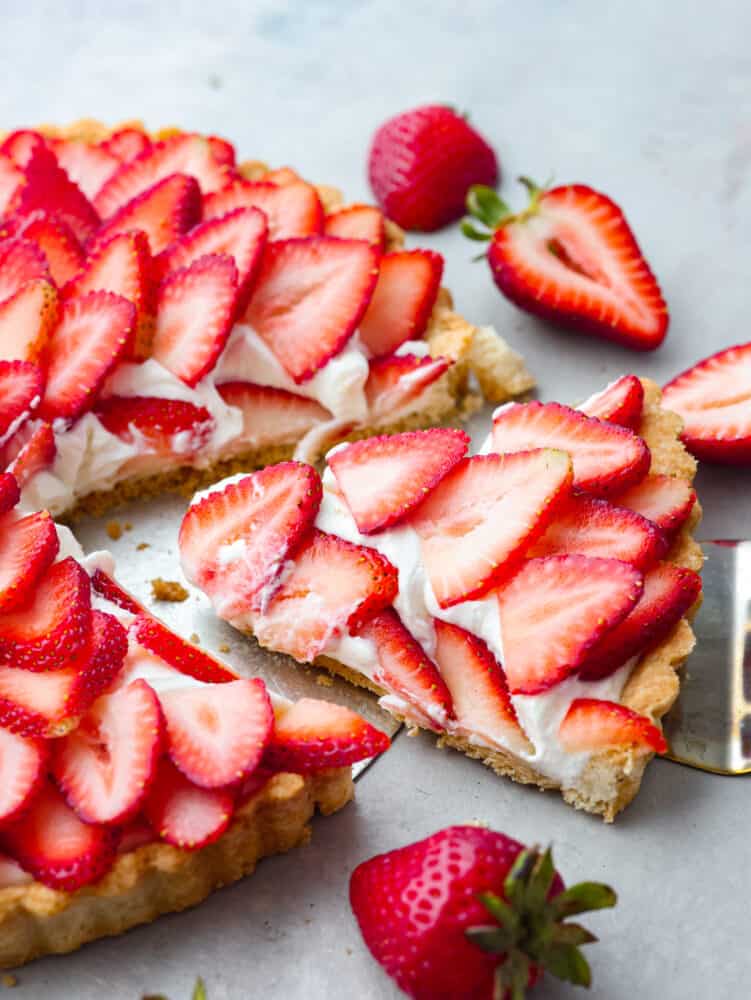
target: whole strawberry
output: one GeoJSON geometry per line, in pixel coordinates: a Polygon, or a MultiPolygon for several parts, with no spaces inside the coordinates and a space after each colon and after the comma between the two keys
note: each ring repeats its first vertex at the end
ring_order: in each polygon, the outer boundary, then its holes
{"type": "Polygon", "coordinates": [[[369,156],[369,178],[375,197],[387,216],[407,230],[435,231],[462,216],[468,188],[473,184],[496,185],[499,171],[494,151],[481,135],[470,126],[466,119],[446,105],[429,105],[399,114],[383,124],[375,133],[369,156]]]}
{"type": "Polygon", "coordinates": [[[487,255],[495,283],[505,296],[521,308],[557,324],[617,342],[637,350],[653,350],[665,339],[669,321],[668,310],[658,283],[640,249],[621,209],[608,197],[585,185],[575,184],[546,189],[525,178],[520,178],[531,196],[527,207],[515,215],[490,187],[474,185],[467,197],[468,216],[462,223],[462,232],[471,239],[490,241],[487,255]]]}
{"type": "Polygon", "coordinates": [[[554,868],[550,848],[542,853],[535,847],[530,849],[502,834],[474,826],[450,827],[414,844],[370,859],[356,868],[350,882],[350,902],[368,948],[390,976],[414,1000],[521,1000],[546,969],[563,980],[586,986],[590,985],[590,969],[578,946],[597,940],[588,931],[564,918],[584,911],[614,906],[617,897],[611,888],[597,883],[582,883],[567,889],[554,868]]]}

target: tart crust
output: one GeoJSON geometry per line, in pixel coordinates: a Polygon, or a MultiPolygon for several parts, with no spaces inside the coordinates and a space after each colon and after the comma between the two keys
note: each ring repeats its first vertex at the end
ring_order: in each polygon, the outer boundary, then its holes
{"type": "Polygon", "coordinates": [[[0,969],[15,967],[46,954],[66,953],[100,937],[117,935],[137,925],[153,921],[157,916],[191,907],[203,900],[214,890],[252,873],[259,859],[308,843],[311,833],[309,822],[316,808],[325,815],[337,811],[353,798],[354,790],[350,768],[338,768],[306,776],[284,772],[273,776],[259,793],[238,809],[228,830],[214,843],[195,851],[186,851],[162,842],[148,844],[119,856],[109,873],[98,882],[70,893],[55,890],[37,882],[0,889],[0,969]]]}

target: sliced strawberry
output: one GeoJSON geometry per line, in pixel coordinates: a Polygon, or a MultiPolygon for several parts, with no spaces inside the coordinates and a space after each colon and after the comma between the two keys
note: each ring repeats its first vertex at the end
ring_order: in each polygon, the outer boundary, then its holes
{"type": "Polygon", "coordinates": [[[101,569],[97,568],[92,575],[91,582],[94,591],[118,607],[135,615],[146,614],[144,609],[131,594],[124,590],[114,579],[101,569]]]}
{"type": "Polygon", "coordinates": [[[336,450],[329,458],[329,465],[360,532],[367,534],[382,530],[396,523],[413,511],[464,456],[470,442],[469,436],[462,431],[448,428],[432,428],[428,430],[388,435],[358,441],[336,450]]]}
{"type": "Polygon", "coordinates": [[[493,447],[502,454],[537,448],[554,448],[570,452],[574,469],[574,486],[595,493],[608,493],[622,490],[642,479],[649,469],[650,453],[644,441],[629,429],[609,424],[557,403],[542,403],[536,401],[522,404],[516,403],[507,404],[495,412],[493,423],[493,447]]]}
{"type": "Polygon", "coordinates": [[[298,384],[310,378],[343,348],[357,327],[370,299],[377,275],[376,252],[363,242],[340,240],[328,237],[311,237],[268,244],[246,316],[247,320],[274,353],[285,369],[298,384]]]}
{"type": "Polygon", "coordinates": [[[87,641],[91,627],[91,609],[89,576],[71,556],[52,566],[37,587],[30,602],[20,609],[0,613],[0,663],[8,663],[34,671],[64,668],[78,653],[87,641]]]}
{"type": "Polygon", "coordinates": [[[576,408],[589,416],[637,430],[641,421],[644,399],[644,389],[640,379],[634,375],[624,375],[610,384],[603,390],[595,394],[576,408]]]}
{"type": "Polygon", "coordinates": [[[64,139],[53,139],[48,141],[60,165],[64,169],[71,181],[75,183],[89,200],[93,199],[106,182],[120,166],[120,161],[117,157],[102,146],[80,140],[64,139]]]}
{"type": "Polygon", "coordinates": [[[46,777],[47,765],[47,746],[37,739],[25,738],[0,727],[0,831],[4,825],[12,822],[27,808],[46,777]]]}
{"type": "Polygon", "coordinates": [[[388,608],[369,619],[361,628],[358,634],[374,643],[376,648],[378,664],[374,679],[385,688],[401,696],[413,706],[428,727],[440,732],[445,729],[447,719],[454,716],[451,695],[435,664],[427,655],[422,647],[406,628],[394,608],[388,608]]]}
{"type": "Polygon", "coordinates": [[[438,293],[443,270],[443,259],[441,255],[427,250],[413,250],[385,254],[381,260],[377,284],[367,309],[359,325],[361,339],[372,355],[380,356],[394,352],[404,341],[420,339],[424,333],[438,293]]]}
{"type": "Polygon", "coordinates": [[[40,149],[46,149],[46,142],[44,138],[39,132],[24,129],[14,131],[7,136],[0,147],[0,152],[9,157],[21,168],[26,167],[34,152],[40,149]]]}
{"type": "Polygon", "coordinates": [[[142,231],[117,234],[106,241],[97,241],[97,248],[88,256],[85,265],[64,290],[64,299],[78,298],[95,291],[110,292],[130,301],[135,308],[139,318],[151,307],[150,296],[151,271],[152,265],[148,242],[142,231]]]}
{"type": "Polygon", "coordinates": [[[696,502],[696,494],[689,481],[680,477],[663,475],[649,474],[641,482],[613,498],[613,503],[638,513],[657,525],[668,539],[672,539],[687,519],[696,502]]]}
{"type": "Polygon", "coordinates": [[[214,366],[225,345],[232,327],[236,311],[238,290],[236,269],[232,260],[225,256],[205,256],[185,268],[174,272],[167,277],[159,288],[156,325],[152,347],[152,356],[162,365],[191,387],[195,386],[214,366]]]}
{"type": "Polygon", "coordinates": [[[25,283],[9,298],[0,305],[0,359],[8,361],[20,361],[39,362],[51,334],[59,319],[58,297],[54,287],[45,279],[35,279],[25,283]]]}
{"type": "Polygon", "coordinates": [[[13,514],[0,516],[0,613],[16,609],[31,597],[32,592],[43,574],[53,562],[59,550],[57,531],[48,511],[40,511],[16,520],[13,514]]]}
{"type": "Polygon", "coordinates": [[[22,170],[14,163],[12,159],[4,154],[0,153],[0,216],[4,214],[21,186],[25,180],[25,176],[22,170]]]}
{"type": "Polygon", "coordinates": [[[42,148],[34,151],[25,168],[26,182],[12,202],[13,209],[20,217],[27,217],[38,211],[56,216],[71,229],[79,243],[83,244],[89,239],[100,224],[100,219],[95,209],[77,185],[71,181],[50,150],[42,148]]]}
{"type": "Polygon", "coordinates": [[[39,403],[43,389],[43,375],[39,366],[23,361],[0,361],[0,442],[13,434],[39,403]]]}
{"type": "Polygon", "coordinates": [[[366,241],[382,252],[385,247],[386,233],[383,213],[377,207],[364,204],[353,204],[338,210],[326,216],[324,229],[325,235],[348,239],[356,239],[366,241]]]}
{"type": "Polygon", "coordinates": [[[168,456],[177,455],[188,457],[203,448],[212,434],[215,424],[214,419],[206,408],[181,400],[146,397],[129,397],[111,396],[99,402],[94,409],[95,414],[106,429],[126,442],[140,441],[150,451],[168,456]]]}
{"type": "Polygon", "coordinates": [[[135,310],[132,304],[119,296],[100,291],[90,293],[81,298],[71,299],[64,303],[61,320],[50,341],[46,390],[39,411],[40,416],[49,421],[59,418],[73,421],[92,406],[100,386],[123,354],[131,338],[135,321],[135,310]]]}
{"type": "Polygon", "coordinates": [[[456,723],[462,733],[477,735],[492,745],[500,738],[515,750],[530,750],[530,745],[519,723],[512,703],[503,669],[488,647],[480,638],[460,627],[435,618],[436,642],[436,661],[453,700],[456,723]]]}
{"type": "Polygon", "coordinates": [[[51,278],[45,255],[34,241],[16,237],[11,237],[0,241],[0,302],[4,302],[16,294],[27,282],[40,279],[48,282],[51,278]]]}
{"type": "Polygon", "coordinates": [[[667,749],[667,744],[660,729],[647,718],[616,702],[589,698],[577,698],[571,704],[559,727],[558,736],[561,745],[567,753],[582,753],[633,746],[637,749],[664,753],[667,749]]]}
{"type": "Polygon", "coordinates": [[[20,498],[20,492],[18,484],[14,476],[10,473],[6,472],[0,473],[0,515],[4,514],[13,508],[18,502],[20,498]]]}
{"type": "Polygon", "coordinates": [[[299,441],[309,430],[332,420],[332,414],[316,401],[284,390],[247,382],[235,381],[217,385],[217,390],[226,403],[241,410],[243,414],[243,430],[241,436],[243,446],[250,444],[256,447],[271,443],[279,444],[299,441]]]}
{"type": "Polygon", "coordinates": [[[420,357],[410,354],[401,355],[393,354],[370,360],[368,378],[365,385],[365,393],[371,415],[375,421],[388,418],[396,411],[417,401],[424,392],[447,371],[451,363],[447,358],[420,357]]]}
{"type": "Polygon", "coordinates": [[[573,495],[556,513],[555,518],[528,554],[532,556],[572,554],[615,559],[630,563],[636,568],[642,570],[654,563],[664,553],[665,541],[661,531],[643,516],[603,500],[582,495],[573,495]]]}
{"type": "Polygon", "coordinates": [[[232,818],[234,807],[233,795],[227,789],[213,789],[201,788],[191,783],[167,758],[162,758],[145,804],[145,814],[154,832],[166,842],[186,850],[197,850],[215,841],[225,832],[232,818]]]}
{"type": "Polygon", "coordinates": [[[158,657],[171,667],[206,684],[222,684],[237,680],[238,676],[225,665],[198,647],[182,639],[161,622],[139,609],[133,612],[139,616],[129,629],[129,634],[142,646],[158,657]]]}
{"type": "Polygon", "coordinates": [[[2,457],[0,461],[15,478],[20,489],[24,489],[39,472],[51,466],[54,461],[57,449],[53,429],[49,423],[33,421],[25,424],[6,444],[2,449],[2,457]]]}
{"type": "Polygon", "coordinates": [[[227,140],[217,136],[209,135],[206,138],[211,150],[212,155],[216,163],[223,165],[234,167],[236,163],[236,153],[233,145],[227,140]]]}
{"type": "Polygon", "coordinates": [[[287,709],[277,721],[272,742],[266,752],[264,763],[271,769],[296,773],[308,773],[334,767],[346,767],[358,761],[383,753],[391,745],[388,736],[371,725],[353,711],[340,705],[316,699],[302,698],[287,709]]]}
{"type": "Polygon", "coordinates": [[[142,129],[130,126],[122,128],[113,133],[110,137],[98,144],[104,149],[113,155],[122,163],[131,161],[151,146],[151,141],[142,129]]]}
{"type": "Polygon", "coordinates": [[[697,601],[701,592],[701,578],[693,571],[667,563],[662,563],[645,573],[643,594],[628,616],[610,630],[588,654],[580,669],[582,679],[593,680],[608,676],[634,656],[654,648],[669,635],[677,623],[697,601]]]}
{"type": "Polygon", "coordinates": [[[577,555],[566,555],[528,560],[510,582],[497,594],[505,660],[504,667],[511,693],[535,695],[563,680],[579,667],[595,644],[626,617],[641,597],[643,582],[641,574],[628,564],[610,559],[600,559],[577,555]]]}
{"type": "Polygon", "coordinates": [[[205,219],[216,218],[240,207],[260,209],[267,217],[269,239],[275,241],[320,234],[323,229],[323,210],[315,188],[303,181],[298,181],[281,186],[264,181],[253,182],[238,178],[221,190],[205,198],[203,214],[205,219]]]}
{"type": "Polygon", "coordinates": [[[94,250],[115,235],[140,230],[146,234],[151,253],[156,256],[196,224],[200,218],[201,208],[200,191],[196,180],[182,174],[174,174],[155,184],[127,203],[102,225],[90,250],[94,250]]]}
{"type": "Polygon", "coordinates": [[[159,698],[165,718],[168,752],[173,762],[190,781],[201,787],[214,788],[237,783],[249,775],[259,764],[265,748],[270,740],[274,722],[274,713],[263,680],[239,679],[226,684],[212,684],[164,691],[159,698]]]}
{"type": "Polygon", "coordinates": [[[186,577],[209,595],[222,618],[262,608],[272,596],[281,569],[312,528],[321,501],[321,484],[317,473],[309,466],[291,461],[262,469],[207,495],[189,507],[180,528],[179,543],[181,561],[186,577]]]}
{"type": "Polygon", "coordinates": [[[411,525],[420,537],[422,557],[435,596],[441,608],[480,597],[515,570],[527,550],[546,528],[570,490],[572,473],[569,456],[550,449],[510,456],[482,455],[461,460],[412,514],[411,525]]]}
{"type": "Polygon", "coordinates": [[[390,605],[398,593],[398,573],[389,561],[377,551],[316,530],[296,553],[293,566],[284,575],[266,611],[253,621],[254,632],[261,644],[287,653],[300,661],[310,661],[322,652],[330,639],[345,632],[347,628],[355,631],[374,614],[390,605]]]}
{"type": "Polygon", "coordinates": [[[42,213],[36,213],[20,227],[18,234],[24,238],[35,242],[45,255],[53,281],[60,288],[68,282],[83,265],[84,256],[79,243],[70,227],[59,218],[42,213]]]}

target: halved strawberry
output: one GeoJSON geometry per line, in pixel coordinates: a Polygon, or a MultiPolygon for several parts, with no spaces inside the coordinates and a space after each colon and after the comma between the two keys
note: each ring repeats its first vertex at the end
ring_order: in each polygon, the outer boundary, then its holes
{"type": "Polygon", "coordinates": [[[505,658],[504,667],[510,690],[515,694],[537,694],[563,680],[581,665],[590,651],[606,632],[619,624],[634,607],[642,594],[643,579],[640,573],[626,563],[577,555],[562,555],[528,560],[510,582],[497,594],[505,658]]]}
{"type": "Polygon", "coordinates": [[[667,749],[667,744],[660,729],[647,718],[616,702],[589,698],[577,698],[571,704],[559,727],[558,738],[563,749],[570,753],[579,753],[633,746],[636,749],[664,753],[667,749]]]}
{"type": "Polygon", "coordinates": [[[270,740],[274,722],[274,714],[265,685],[261,679],[237,679],[227,684],[212,684],[180,689],[166,690],[159,695],[165,719],[168,752],[173,762],[192,783],[206,788],[213,788],[235,784],[250,774],[259,764],[265,748],[270,740]]]}
{"type": "Polygon", "coordinates": [[[102,146],[80,140],[68,139],[53,139],[48,141],[60,165],[64,169],[71,181],[76,184],[89,200],[93,199],[104,185],[120,166],[120,161],[117,157],[102,146]]]}
{"type": "Polygon", "coordinates": [[[131,397],[111,396],[98,402],[94,409],[95,414],[105,428],[122,440],[128,442],[138,441],[156,454],[190,456],[200,450],[210,438],[216,423],[207,408],[182,400],[135,396],[131,397]]]}
{"type": "Polygon", "coordinates": [[[364,204],[352,204],[327,215],[325,219],[324,231],[326,235],[342,238],[364,240],[380,251],[384,251],[386,238],[384,216],[380,209],[375,206],[364,204]]]}
{"type": "Polygon", "coordinates": [[[12,131],[5,139],[0,147],[0,152],[11,158],[19,167],[24,168],[28,163],[35,151],[39,149],[46,149],[46,142],[43,136],[37,131],[24,129],[12,131]]]}
{"type": "Polygon", "coordinates": [[[396,411],[417,401],[424,392],[447,371],[451,363],[447,358],[420,357],[410,354],[400,355],[392,354],[370,361],[368,378],[365,385],[365,391],[370,413],[374,420],[378,420],[390,417],[396,411]]]}
{"type": "Polygon", "coordinates": [[[37,365],[22,361],[0,361],[0,442],[14,433],[39,403],[43,389],[43,373],[37,365]]]}
{"type": "Polygon", "coordinates": [[[359,324],[360,338],[373,356],[380,356],[391,353],[407,340],[419,340],[424,333],[438,293],[443,270],[443,257],[431,251],[417,249],[386,254],[381,258],[377,283],[368,307],[359,324]]]}
{"type": "Polygon", "coordinates": [[[558,507],[570,491],[572,474],[569,456],[560,451],[540,450],[513,455],[480,455],[462,460],[425,499],[411,517],[411,525],[420,537],[422,557],[433,592],[441,608],[480,597],[515,570],[527,550],[548,526],[558,507]]]}
{"type": "Polygon", "coordinates": [[[123,164],[103,186],[94,200],[94,204],[102,219],[109,220],[117,211],[157,183],[172,175],[179,174],[188,175],[196,180],[204,194],[218,190],[226,184],[229,176],[227,168],[217,163],[213,156],[210,145],[203,137],[189,134],[180,134],[155,144],[133,159],[123,164]]]}
{"type": "Polygon", "coordinates": [[[4,302],[16,294],[23,285],[30,281],[37,279],[50,280],[50,274],[46,259],[42,251],[35,242],[19,237],[11,237],[0,241],[0,302],[4,302]]]}
{"type": "Polygon", "coordinates": [[[15,294],[0,304],[0,359],[9,361],[13,360],[39,362],[51,334],[58,321],[59,313],[57,292],[50,282],[41,278],[28,281],[19,288],[15,294]]]}
{"type": "Polygon", "coordinates": [[[432,428],[424,431],[415,431],[360,440],[336,450],[329,458],[329,465],[360,532],[367,534],[382,530],[398,522],[417,507],[466,454],[470,439],[464,431],[447,428],[432,428]]]}
{"type": "Polygon", "coordinates": [[[117,130],[99,145],[114,156],[122,163],[128,162],[134,159],[145,150],[151,147],[151,141],[146,133],[142,129],[132,126],[128,126],[117,130]]]}
{"type": "Polygon", "coordinates": [[[578,411],[557,403],[532,402],[503,405],[494,415],[492,436],[494,448],[502,454],[537,448],[554,448],[569,452],[573,462],[575,487],[594,493],[610,493],[622,490],[642,479],[649,469],[650,453],[644,441],[631,430],[588,417],[578,411]]]}
{"type": "Polygon", "coordinates": [[[667,563],[662,563],[645,573],[643,594],[628,616],[606,633],[590,651],[578,671],[582,679],[593,680],[608,676],[634,656],[654,648],[668,636],[678,622],[696,602],[701,592],[701,578],[693,571],[667,563]]]}
{"type": "Polygon", "coordinates": [[[25,180],[25,176],[22,170],[14,163],[12,159],[4,154],[0,153],[0,216],[4,215],[10,203],[25,180]]]}
{"type": "Polygon", "coordinates": [[[377,254],[366,243],[325,237],[312,237],[268,243],[245,318],[274,353],[285,369],[298,385],[310,378],[343,348],[357,327],[371,297],[377,276],[377,254]]]}
{"type": "Polygon", "coordinates": [[[180,558],[186,577],[209,595],[220,615],[224,617],[262,608],[272,596],[280,571],[312,528],[321,501],[321,484],[317,473],[309,466],[291,461],[262,469],[207,495],[190,506],[181,524],[179,535],[180,558]]]}
{"type": "Polygon", "coordinates": [[[131,594],[125,590],[110,576],[100,568],[96,568],[91,578],[92,587],[95,592],[118,607],[135,615],[146,614],[144,609],[131,594]]]}
{"type": "Polygon", "coordinates": [[[236,269],[232,260],[225,256],[204,256],[188,267],[174,272],[165,279],[159,288],[156,324],[152,346],[152,356],[166,368],[191,387],[195,386],[214,366],[226,343],[235,317],[238,291],[236,269]]]}
{"type": "Polygon", "coordinates": [[[135,612],[138,616],[129,628],[129,635],[145,648],[160,658],[171,667],[206,684],[222,684],[238,680],[238,675],[225,665],[200,648],[184,640],[157,619],[140,609],[135,612]]]}
{"type": "Polygon", "coordinates": [[[89,251],[93,251],[115,235],[140,230],[144,232],[148,240],[151,253],[156,256],[199,221],[201,212],[200,188],[194,178],[178,173],[158,182],[124,205],[101,226],[89,251]]]}
{"type": "Polygon", "coordinates": [[[34,671],[43,671],[63,668],[79,653],[89,637],[91,626],[91,606],[89,576],[72,557],[67,557],[50,568],[36,588],[30,601],[22,608],[3,612],[0,616],[0,663],[8,663],[34,671]]]}
{"type": "Polygon", "coordinates": [[[79,243],[70,227],[59,218],[39,212],[33,215],[19,227],[18,235],[37,243],[47,259],[52,279],[60,289],[76,274],[83,264],[84,256],[79,243]]]}
{"type": "Polygon", "coordinates": [[[50,421],[60,418],[73,421],[92,406],[101,385],[123,354],[131,338],[135,321],[135,309],[131,302],[108,292],[98,291],[64,302],[60,323],[54,332],[49,344],[47,384],[38,415],[50,421]]]}
{"type": "Polygon", "coordinates": [[[583,495],[574,495],[557,511],[554,519],[544,534],[529,552],[530,557],[564,554],[578,554],[595,557],[618,559],[630,563],[636,568],[642,570],[654,563],[664,553],[665,541],[661,531],[645,517],[600,499],[583,495]]]}
{"type": "Polygon", "coordinates": [[[22,737],[0,727],[0,831],[4,825],[14,821],[29,805],[46,776],[48,755],[46,744],[36,739],[22,737]]]}
{"type": "Polygon", "coordinates": [[[266,610],[253,620],[253,630],[261,644],[287,653],[300,661],[310,661],[323,651],[328,641],[349,629],[355,631],[370,617],[391,604],[398,593],[398,572],[388,560],[374,549],[353,544],[339,537],[315,530],[294,556],[294,563],[284,575],[266,610]]]}
{"type": "Polygon", "coordinates": [[[91,292],[100,291],[110,292],[131,302],[136,310],[137,318],[141,318],[144,312],[151,310],[151,271],[152,265],[148,242],[143,232],[134,231],[115,235],[106,241],[97,241],[96,249],[88,256],[82,269],[64,289],[63,299],[78,298],[91,292]]]}
{"type": "Polygon", "coordinates": [[[696,494],[689,481],[681,477],[653,474],[649,474],[638,484],[612,498],[613,503],[638,513],[657,525],[668,539],[672,539],[687,519],[696,502],[696,494]]]}
{"type": "Polygon", "coordinates": [[[40,470],[50,467],[54,461],[57,449],[53,430],[49,422],[31,421],[23,425],[19,431],[5,444],[1,451],[0,465],[5,465],[8,472],[12,473],[21,489],[25,488],[40,470]]]}
{"type": "Polygon", "coordinates": [[[201,788],[191,783],[165,756],[160,763],[144,807],[145,815],[155,833],[166,842],[186,850],[197,850],[214,842],[226,831],[232,818],[234,807],[234,799],[232,793],[225,789],[213,789],[201,788]]]}
{"type": "Polygon", "coordinates": [[[0,516],[0,612],[9,611],[19,607],[30,597],[41,576],[53,562],[59,550],[58,534],[53,521],[48,511],[38,511],[17,520],[13,514],[0,516]]]}
{"type": "Polygon", "coordinates": [[[69,893],[97,881],[107,873],[114,862],[120,831],[115,827],[84,823],[68,805],[51,781],[46,781],[40,789],[30,806],[18,820],[3,829],[0,838],[5,849],[38,881],[51,888],[69,893]]]}
{"type": "Polygon", "coordinates": [[[5,472],[0,472],[0,515],[4,514],[13,508],[18,502],[20,498],[20,492],[18,484],[15,478],[11,473],[5,472]]]}
{"type": "Polygon", "coordinates": [[[268,238],[275,241],[320,234],[323,228],[323,210],[315,188],[303,181],[298,181],[282,186],[265,181],[255,182],[237,178],[221,190],[204,198],[203,219],[216,218],[240,207],[261,209],[268,221],[268,238]]]}
{"type": "Polygon", "coordinates": [[[358,634],[374,643],[377,651],[378,665],[374,679],[386,689],[397,693],[410,703],[428,727],[440,731],[445,730],[447,719],[454,717],[451,695],[444,679],[434,663],[427,655],[422,647],[406,628],[394,608],[388,608],[369,619],[361,628],[358,634]]]}
{"type": "Polygon", "coordinates": [[[256,447],[271,443],[280,444],[290,442],[296,442],[314,427],[327,423],[333,419],[332,414],[315,400],[284,390],[247,382],[235,381],[217,385],[217,390],[226,403],[241,410],[243,414],[243,429],[240,439],[244,446],[251,444],[256,447]]]}
{"type": "Polygon", "coordinates": [[[488,647],[480,638],[458,626],[435,618],[436,644],[436,661],[453,700],[456,724],[464,734],[475,734],[492,744],[502,737],[512,749],[529,751],[530,745],[519,723],[509,692],[503,668],[488,647]]]}
{"type": "Polygon", "coordinates": [[[205,138],[209,144],[213,158],[218,164],[235,167],[236,162],[236,153],[233,144],[223,138],[214,135],[210,135],[205,138]]]}
{"type": "Polygon", "coordinates": [[[371,725],[353,711],[340,705],[316,699],[302,698],[289,707],[277,720],[272,741],[265,754],[264,763],[273,770],[307,773],[334,767],[344,767],[384,752],[391,745],[388,736],[371,725]]]}
{"type": "Polygon", "coordinates": [[[120,824],[131,818],[141,806],[155,773],[161,749],[163,723],[158,699],[151,687],[143,680],[136,681],[98,698],[81,720],[77,728],[56,744],[51,770],[66,799],[81,819],[88,823],[120,824]]]}
{"type": "Polygon", "coordinates": [[[623,375],[604,389],[577,406],[578,410],[589,416],[637,430],[641,421],[644,399],[644,389],[640,379],[634,375],[623,375]]]}
{"type": "Polygon", "coordinates": [[[12,202],[13,211],[19,216],[26,217],[38,211],[59,217],[72,231],[82,245],[92,236],[101,222],[97,212],[78,186],[70,180],[66,172],[58,163],[53,153],[48,148],[38,148],[32,154],[25,168],[26,181],[12,202]]]}

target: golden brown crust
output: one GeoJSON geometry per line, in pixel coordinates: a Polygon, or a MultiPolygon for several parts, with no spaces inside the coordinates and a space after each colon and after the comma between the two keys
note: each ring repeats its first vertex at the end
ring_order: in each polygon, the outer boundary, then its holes
{"type": "Polygon", "coordinates": [[[56,891],[36,882],[0,890],[0,968],[12,968],[45,954],[69,952],[100,937],[116,935],[166,913],[182,910],[197,904],[217,888],[251,874],[260,858],[289,850],[308,841],[310,834],[309,822],[316,808],[325,815],[339,810],[354,796],[350,768],[332,770],[305,777],[287,773],[275,775],[260,793],[238,810],[229,828],[215,843],[191,853],[158,841],[120,855],[110,872],[97,883],[71,893],[56,891]]]}

